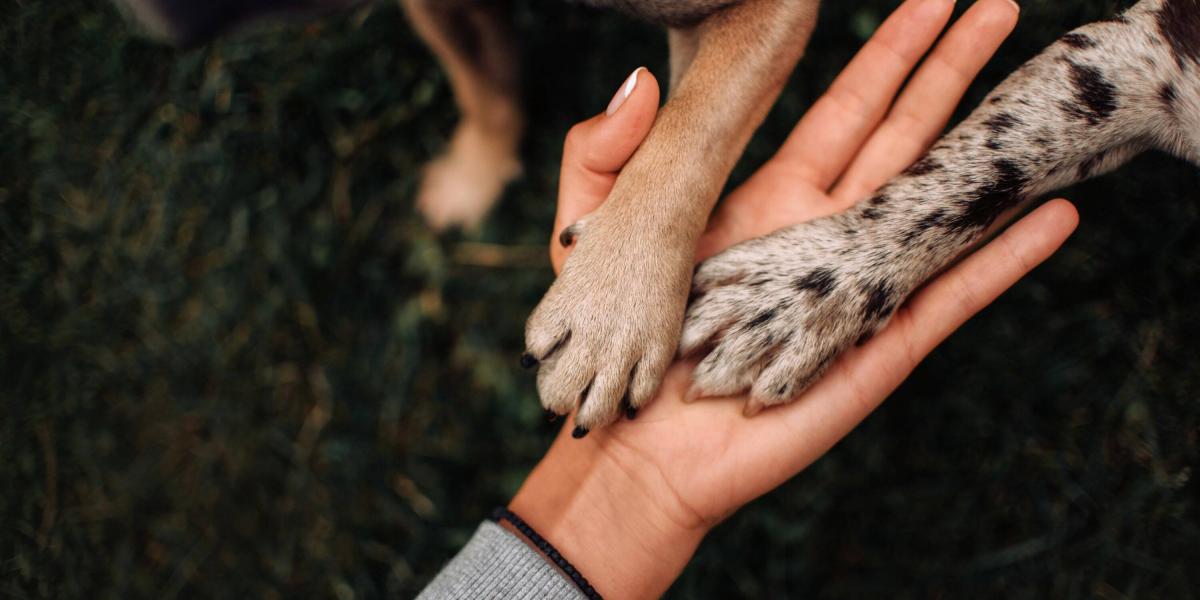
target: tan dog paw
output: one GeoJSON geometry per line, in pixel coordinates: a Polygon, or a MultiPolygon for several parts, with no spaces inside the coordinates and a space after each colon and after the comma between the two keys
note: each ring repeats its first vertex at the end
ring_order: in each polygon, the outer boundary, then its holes
{"type": "Polygon", "coordinates": [[[538,366],[538,389],[544,408],[562,416],[578,408],[576,436],[613,422],[625,411],[635,411],[650,401],[675,354],[681,326],[691,268],[690,260],[683,251],[664,256],[664,245],[639,235],[640,229],[621,219],[609,218],[600,210],[572,228],[575,247],[560,276],[526,323],[527,354],[522,360],[527,367],[538,366]]]}

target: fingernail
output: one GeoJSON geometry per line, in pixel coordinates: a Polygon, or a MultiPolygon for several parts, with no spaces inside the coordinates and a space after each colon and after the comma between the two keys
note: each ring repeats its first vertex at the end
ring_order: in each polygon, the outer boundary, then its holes
{"type": "Polygon", "coordinates": [[[1019,14],[1021,10],[1021,8],[1019,4],[1016,0],[1008,0],[1010,4],[1014,7],[1019,14]]]}
{"type": "Polygon", "coordinates": [[[576,426],[572,432],[572,437],[575,439],[581,439],[589,434],[589,430],[581,426],[576,426]]]}
{"type": "Polygon", "coordinates": [[[538,365],[539,361],[533,356],[527,352],[521,356],[520,361],[521,366],[526,369],[530,369],[538,365]]]}
{"type": "Polygon", "coordinates": [[[629,76],[611,100],[606,110],[606,116],[612,116],[620,108],[636,87],[639,72],[645,67],[638,67],[629,76]]]}

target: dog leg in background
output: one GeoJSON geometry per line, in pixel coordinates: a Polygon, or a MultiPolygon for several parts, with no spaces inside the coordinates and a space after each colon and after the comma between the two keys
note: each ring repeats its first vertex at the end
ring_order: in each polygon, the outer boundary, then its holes
{"type": "Polygon", "coordinates": [[[674,34],[682,42],[694,39],[694,54],[682,75],[672,73],[673,89],[646,140],[621,172],[607,201],[584,221],[570,227],[577,241],[562,273],[526,323],[527,363],[539,362],[538,387],[544,407],[563,415],[577,408],[577,435],[615,420],[624,404],[635,409],[650,401],[677,349],[692,271],[696,241],[729,174],[751,136],[764,119],[800,57],[816,22],[817,0],[746,0],[708,15],[689,31],[674,34]]]}
{"type": "Polygon", "coordinates": [[[1068,34],[1001,84],[970,117],[939,141],[922,160],[847,212],[795,226],[739,245],[703,263],[694,280],[695,299],[689,310],[680,350],[686,352],[710,351],[696,369],[693,392],[704,397],[752,392],[747,413],[790,401],[810,386],[846,347],[882,328],[911,292],[983,239],[994,226],[1033,197],[1112,170],[1144,150],[1156,147],[1195,162],[1200,154],[1200,3],[1196,0],[1144,0],[1118,18],[1089,25],[1068,34]]]}
{"type": "Polygon", "coordinates": [[[443,154],[426,166],[417,201],[418,208],[434,228],[440,230],[454,226],[474,229],[497,201],[507,183],[521,172],[518,149],[524,125],[519,99],[518,55],[510,27],[506,2],[458,0],[400,0],[413,26],[443,65],[461,113],[461,118],[443,154]]]}

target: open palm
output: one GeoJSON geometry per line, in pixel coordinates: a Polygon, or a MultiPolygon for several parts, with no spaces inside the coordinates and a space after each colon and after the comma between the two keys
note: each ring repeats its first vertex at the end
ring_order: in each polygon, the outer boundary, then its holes
{"type": "MultiPolygon", "coordinates": [[[[655,400],[634,419],[594,432],[582,440],[572,440],[568,422],[539,470],[561,479],[559,496],[551,503],[532,497],[528,483],[512,506],[528,505],[543,528],[555,528],[555,508],[589,495],[603,496],[613,483],[592,480],[590,465],[612,465],[632,484],[621,488],[646,494],[651,507],[685,528],[706,529],[744,504],[774,488],[814,462],[880,404],[937,344],[1060,246],[1075,227],[1078,216],[1070,204],[1062,200],[1047,203],[918,292],[877,337],[843,355],[822,380],[795,401],[751,419],[742,415],[743,398],[685,403],[692,364],[682,361],[672,367],[655,400]]],[[[720,205],[696,252],[700,261],[734,244],[794,224],[838,212],[864,198],[920,157],[943,129],[968,85],[1016,24],[1017,8],[1008,0],[981,0],[968,10],[921,63],[951,17],[953,3],[946,0],[909,0],[898,8],[797,125],[777,155],[720,205]]],[[[602,203],[613,178],[652,124],[658,97],[657,85],[647,73],[621,111],[580,124],[570,133],[564,158],[556,232],[602,203]]],[[[552,256],[557,269],[569,250],[552,244],[552,256]]]]}

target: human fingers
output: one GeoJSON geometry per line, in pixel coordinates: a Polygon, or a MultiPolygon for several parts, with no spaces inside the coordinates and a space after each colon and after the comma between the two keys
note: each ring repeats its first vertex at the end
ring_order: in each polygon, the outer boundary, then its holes
{"type": "Polygon", "coordinates": [[[782,162],[794,176],[822,190],[827,189],[837,179],[885,114],[906,78],[936,40],[951,16],[954,0],[907,0],[885,21],[833,83],[830,88],[805,115],[793,130],[773,160],[782,162]]]}
{"type": "Polygon", "coordinates": [[[826,202],[825,191],[838,177],[886,113],[903,81],[937,38],[952,12],[953,0],[910,0],[899,7],[882,25],[797,125],[778,153],[747,181],[721,203],[697,246],[697,260],[702,260],[730,246],[775,230],[836,211],[836,206],[826,202]]]}
{"type": "Polygon", "coordinates": [[[914,75],[884,120],[859,152],[830,195],[841,205],[847,206],[868,196],[889,179],[916,161],[942,132],[968,87],[1015,27],[1019,14],[1019,7],[1011,0],[982,0],[977,2],[952,26],[914,75]]]}

